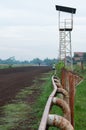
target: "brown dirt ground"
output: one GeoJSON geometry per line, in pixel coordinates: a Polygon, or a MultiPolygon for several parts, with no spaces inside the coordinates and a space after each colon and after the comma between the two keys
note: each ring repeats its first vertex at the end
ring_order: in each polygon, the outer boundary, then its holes
{"type": "Polygon", "coordinates": [[[32,67],[20,67],[14,68],[4,69],[0,70],[0,106],[2,106],[7,103],[8,103],[16,96],[17,92],[18,92],[23,88],[29,86],[31,86],[33,82],[33,80],[37,77],[42,73],[43,73],[47,72],[51,70],[51,68],[46,66],[47,67],[43,66],[36,66],[32,67]]]}

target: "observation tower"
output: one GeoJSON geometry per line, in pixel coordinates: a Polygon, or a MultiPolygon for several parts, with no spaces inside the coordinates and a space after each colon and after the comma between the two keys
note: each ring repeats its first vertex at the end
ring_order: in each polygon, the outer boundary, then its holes
{"type": "Polygon", "coordinates": [[[73,67],[72,54],[71,36],[71,32],[73,29],[73,14],[77,13],[76,12],[76,10],[77,9],[68,7],[56,5],[56,9],[58,12],[58,19],[59,33],[59,59],[60,61],[64,61],[64,64],[65,66],[70,65],[72,70],[73,67]]]}

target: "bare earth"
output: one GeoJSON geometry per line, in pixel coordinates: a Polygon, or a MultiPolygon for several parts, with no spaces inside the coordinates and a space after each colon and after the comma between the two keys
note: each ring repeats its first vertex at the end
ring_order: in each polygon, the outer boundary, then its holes
{"type": "Polygon", "coordinates": [[[46,66],[47,67],[43,66],[36,66],[32,67],[20,67],[14,68],[4,69],[0,70],[0,106],[1,106],[11,101],[20,90],[21,89],[27,86],[31,86],[33,82],[34,79],[42,73],[43,73],[47,72],[51,70],[51,68],[46,66]]]}

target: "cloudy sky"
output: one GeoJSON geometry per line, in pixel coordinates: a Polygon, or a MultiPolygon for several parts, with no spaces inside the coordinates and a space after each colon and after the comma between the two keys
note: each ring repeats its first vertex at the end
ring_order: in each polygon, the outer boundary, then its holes
{"type": "Polygon", "coordinates": [[[86,35],[85,37],[86,31],[86,0],[0,0],[0,57],[1,59],[5,59],[14,55],[16,59],[21,60],[30,60],[34,58],[38,57],[42,59],[47,58],[57,58],[58,56],[59,41],[58,38],[58,13],[55,9],[55,5],[61,5],[66,6],[73,7],[77,9],[77,13],[74,16],[74,28],[72,32],[72,48],[73,52],[76,51],[86,51],[86,35]]]}

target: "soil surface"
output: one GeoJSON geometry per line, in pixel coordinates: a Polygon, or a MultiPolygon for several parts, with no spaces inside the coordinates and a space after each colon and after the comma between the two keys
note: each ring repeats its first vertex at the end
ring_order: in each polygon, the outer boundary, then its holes
{"type": "Polygon", "coordinates": [[[18,92],[23,88],[29,86],[31,86],[33,82],[33,81],[36,77],[40,76],[41,73],[43,73],[47,72],[51,70],[51,68],[47,66],[35,66],[33,67],[20,67],[14,68],[4,69],[0,70],[0,106],[4,105],[4,104],[8,103],[16,96],[17,92],[18,92]]]}

